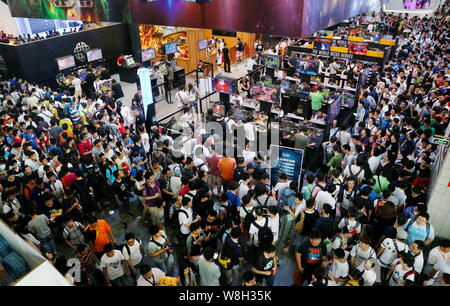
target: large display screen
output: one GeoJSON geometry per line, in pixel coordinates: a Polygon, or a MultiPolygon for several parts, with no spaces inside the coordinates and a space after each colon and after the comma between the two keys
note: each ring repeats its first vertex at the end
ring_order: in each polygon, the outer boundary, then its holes
{"type": "Polygon", "coordinates": [[[225,106],[221,103],[215,103],[212,108],[214,113],[219,115],[224,116],[225,114],[225,106]]]}
{"type": "Polygon", "coordinates": [[[314,39],[313,43],[314,47],[315,50],[324,51],[330,51],[331,45],[332,45],[332,41],[331,40],[323,39],[314,39]]]}
{"type": "Polygon", "coordinates": [[[349,54],[362,55],[367,55],[367,53],[368,45],[363,43],[357,43],[349,42],[348,45],[348,52],[349,54]]]}
{"type": "Polygon", "coordinates": [[[71,56],[67,56],[59,58],[56,59],[58,65],[59,71],[60,71],[75,67],[76,65],[74,56],[70,55],[71,56]]]}
{"type": "Polygon", "coordinates": [[[298,73],[310,75],[316,75],[318,74],[319,66],[319,62],[306,60],[300,60],[297,67],[296,68],[296,72],[298,73]]]}
{"type": "Polygon", "coordinates": [[[152,60],[156,58],[156,53],[154,48],[149,48],[151,49],[142,50],[141,53],[142,62],[144,62],[152,60]]]}
{"type": "Polygon", "coordinates": [[[270,177],[271,185],[275,186],[278,181],[278,177],[280,173],[285,173],[288,179],[294,182],[300,183],[301,173],[304,151],[300,149],[296,149],[285,147],[281,147],[273,145],[271,147],[271,159],[270,163],[271,167],[270,177]],[[277,150],[278,155],[277,153],[273,150],[277,150]]]}
{"type": "Polygon", "coordinates": [[[278,103],[280,100],[280,87],[278,86],[265,86],[257,84],[254,84],[250,89],[251,96],[255,99],[262,101],[273,103],[278,103]]]}
{"type": "Polygon", "coordinates": [[[281,67],[281,60],[280,56],[274,55],[263,55],[260,57],[261,63],[261,65],[267,67],[276,69],[281,67]]]}
{"type": "Polygon", "coordinates": [[[431,6],[430,5],[431,0],[403,0],[403,7],[404,9],[413,10],[418,10],[427,9],[431,6]]]}
{"type": "Polygon", "coordinates": [[[174,42],[170,43],[168,43],[164,45],[164,54],[166,55],[176,53],[178,50],[178,44],[174,42]]]}
{"type": "Polygon", "coordinates": [[[204,40],[200,40],[198,43],[198,50],[203,50],[208,48],[208,39],[202,39],[204,40]]]}
{"type": "Polygon", "coordinates": [[[235,87],[236,85],[235,80],[228,79],[224,78],[213,78],[212,81],[212,88],[214,91],[231,95],[235,93],[235,87]]]}
{"type": "Polygon", "coordinates": [[[87,51],[86,54],[88,62],[92,62],[94,61],[101,60],[103,58],[102,51],[101,49],[94,49],[87,51]]]}

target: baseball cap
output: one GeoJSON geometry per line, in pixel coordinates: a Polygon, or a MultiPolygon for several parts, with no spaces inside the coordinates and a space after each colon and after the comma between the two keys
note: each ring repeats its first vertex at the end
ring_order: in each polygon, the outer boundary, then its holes
{"type": "Polygon", "coordinates": [[[137,163],[144,160],[144,158],[142,157],[136,157],[133,159],[133,163],[137,163]]]}

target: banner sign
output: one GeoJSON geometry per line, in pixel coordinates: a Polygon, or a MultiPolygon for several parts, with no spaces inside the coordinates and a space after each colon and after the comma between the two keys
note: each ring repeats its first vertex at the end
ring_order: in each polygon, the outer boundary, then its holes
{"type": "Polygon", "coordinates": [[[142,94],[142,102],[144,110],[145,119],[149,118],[147,117],[149,105],[153,104],[153,95],[151,82],[150,77],[150,70],[145,68],[142,68],[137,71],[140,81],[141,90],[142,94]]]}
{"type": "Polygon", "coordinates": [[[268,34],[295,37],[305,37],[311,34],[339,23],[349,18],[373,10],[381,9],[380,0],[220,0],[198,1],[174,0],[7,0],[13,17],[22,17],[48,19],[61,19],[85,21],[96,21],[119,22],[201,28],[268,34]]]}
{"type": "Polygon", "coordinates": [[[278,156],[278,158],[272,159],[270,164],[271,166],[270,176],[271,186],[275,186],[278,181],[279,173],[285,173],[288,179],[294,181],[298,182],[300,187],[301,172],[304,155],[304,151],[300,149],[296,149],[292,148],[279,146],[275,145],[271,145],[270,149],[271,151],[271,156],[278,156]],[[273,150],[278,150],[279,154],[273,154],[273,150]]]}

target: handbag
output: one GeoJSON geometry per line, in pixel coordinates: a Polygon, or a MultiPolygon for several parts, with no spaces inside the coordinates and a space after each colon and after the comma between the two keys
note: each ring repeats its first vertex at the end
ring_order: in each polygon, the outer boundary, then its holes
{"type": "Polygon", "coordinates": [[[301,234],[303,230],[304,226],[305,214],[303,211],[300,216],[300,220],[295,224],[294,229],[296,233],[301,234]]]}

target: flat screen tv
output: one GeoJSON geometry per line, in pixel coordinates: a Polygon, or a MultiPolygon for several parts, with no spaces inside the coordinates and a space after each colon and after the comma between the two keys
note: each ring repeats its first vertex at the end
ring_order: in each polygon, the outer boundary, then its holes
{"type": "Polygon", "coordinates": [[[403,0],[403,8],[409,10],[420,10],[427,9],[431,6],[430,5],[431,0],[403,0]]]}
{"type": "Polygon", "coordinates": [[[88,62],[92,62],[94,61],[101,60],[103,58],[102,54],[102,50],[100,49],[93,49],[88,51],[87,50],[86,54],[88,62]]]}
{"type": "Polygon", "coordinates": [[[315,50],[324,51],[330,51],[330,48],[332,44],[332,40],[322,39],[314,39],[313,45],[315,50]]]}
{"type": "Polygon", "coordinates": [[[204,40],[200,40],[198,43],[198,48],[199,52],[201,50],[207,49],[208,47],[208,39],[202,39],[204,40]]]}
{"type": "Polygon", "coordinates": [[[144,62],[152,60],[156,58],[156,52],[154,48],[149,48],[151,49],[142,50],[141,52],[141,56],[142,62],[144,62]]]}
{"type": "Polygon", "coordinates": [[[349,54],[362,55],[367,55],[367,51],[368,47],[367,44],[361,43],[348,42],[348,52],[349,54]]]}
{"type": "Polygon", "coordinates": [[[214,91],[231,95],[235,93],[236,88],[236,84],[235,80],[231,79],[223,78],[213,78],[212,81],[212,88],[214,91]]]}
{"type": "Polygon", "coordinates": [[[175,42],[171,42],[173,43],[168,43],[164,45],[164,54],[166,55],[176,53],[178,50],[178,44],[175,42]]]}
{"type": "Polygon", "coordinates": [[[221,103],[214,103],[212,109],[213,107],[213,112],[218,115],[224,116],[225,114],[225,106],[221,103]]]}
{"type": "Polygon", "coordinates": [[[58,66],[59,71],[61,71],[72,68],[76,66],[75,59],[73,55],[68,55],[70,56],[67,56],[59,58],[56,59],[58,66]]]}
{"type": "Polygon", "coordinates": [[[281,60],[280,56],[276,55],[262,55],[261,58],[261,65],[267,67],[275,69],[280,68],[281,64],[281,60]]]}
{"type": "Polygon", "coordinates": [[[296,68],[296,72],[302,74],[312,75],[316,75],[318,74],[319,66],[319,62],[315,61],[305,60],[300,60],[298,65],[296,68]]]}
{"type": "Polygon", "coordinates": [[[280,87],[278,86],[264,86],[260,84],[254,84],[250,89],[251,96],[255,99],[258,100],[273,103],[279,103],[280,101],[280,87]]]}

